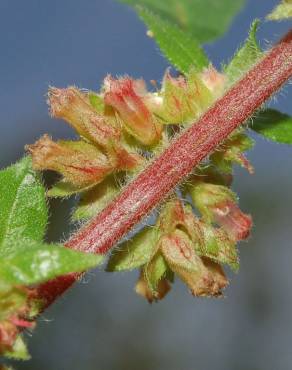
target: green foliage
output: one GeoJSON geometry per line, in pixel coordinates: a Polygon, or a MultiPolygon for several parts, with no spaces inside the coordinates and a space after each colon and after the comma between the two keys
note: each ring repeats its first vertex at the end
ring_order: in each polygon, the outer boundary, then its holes
{"type": "Polygon", "coordinates": [[[205,224],[202,228],[203,233],[205,241],[206,242],[202,244],[198,243],[195,245],[197,253],[202,256],[207,257],[218,263],[226,264],[230,266],[234,271],[238,271],[239,267],[239,260],[237,251],[236,247],[233,242],[222,228],[217,228],[215,229],[205,224]]]}
{"type": "Polygon", "coordinates": [[[262,52],[259,46],[256,36],[257,31],[259,24],[259,20],[256,20],[252,23],[249,35],[244,45],[239,49],[230,62],[224,69],[224,71],[228,79],[228,85],[233,84],[237,80],[249,69],[257,62],[262,55],[262,52]]]}
{"type": "Polygon", "coordinates": [[[151,33],[160,47],[161,50],[171,63],[181,72],[187,74],[192,66],[199,70],[209,65],[209,61],[198,41],[192,37],[189,33],[183,31],[173,24],[156,15],[147,9],[139,6],[138,13],[149,29],[151,33]]]}
{"type": "Polygon", "coordinates": [[[104,111],[104,102],[102,98],[98,95],[92,92],[90,92],[89,95],[88,95],[91,106],[98,112],[101,113],[104,111]]]}
{"type": "Polygon", "coordinates": [[[282,0],[280,4],[267,16],[268,21],[269,20],[277,20],[287,19],[292,17],[292,0],[282,0]]]}
{"type": "Polygon", "coordinates": [[[79,192],[80,192],[80,188],[79,188],[68,182],[61,180],[55,184],[52,188],[48,190],[47,194],[48,196],[53,198],[64,197],[69,197],[79,192]]]}
{"type": "Polygon", "coordinates": [[[44,281],[66,273],[72,272],[83,271],[96,265],[102,260],[102,256],[95,256],[74,251],[58,246],[50,246],[42,243],[48,219],[48,214],[45,196],[45,190],[37,173],[31,169],[31,161],[29,157],[26,157],[17,163],[0,172],[0,278],[13,285],[29,285],[44,281]]]}
{"type": "Polygon", "coordinates": [[[144,270],[145,277],[149,287],[152,291],[156,291],[159,281],[166,275],[168,268],[167,264],[164,258],[160,252],[157,252],[149,262],[145,265],[144,270]]]}
{"type": "Polygon", "coordinates": [[[6,351],[5,353],[5,357],[12,359],[19,360],[28,360],[31,358],[29,354],[25,343],[22,337],[22,335],[18,335],[13,346],[13,349],[10,351],[6,351]]]}
{"type": "Polygon", "coordinates": [[[141,266],[145,264],[150,258],[153,252],[156,242],[158,238],[158,232],[157,228],[146,228],[134,236],[131,240],[123,243],[114,251],[109,260],[107,268],[107,271],[115,271],[130,270],[141,266]]]}
{"type": "Polygon", "coordinates": [[[164,20],[168,20],[171,24],[175,24],[183,30],[192,34],[194,38],[200,42],[204,42],[211,41],[223,35],[230,25],[234,16],[237,14],[244,4],[244,0],[203,0],[199,1],[189,0],[169,0],[165,1],[151,0],[119,0],[121,1],[135,7],[136,9],[142,6],[148,9],[159,16],[164,20]]]}
{"type": "Polygon", "coordinates": [[[279,143],[288,144],[292,144],[292,119],[289,115],[285,114],[273,109],[267,109],[258,113],[256,117],[251,121],[250,126],[254,131],[268,139],[279,143]]]}
{"type": "Polygon", "coordinates": [[[31,161],[29,157],[26,157],[14,165],[7,168],[0,172],[0,257],[12,252],[16,241],[31,239],[35,241],[41,241],[44,235],[48,219],[48,215],[45,197],[45,190],[38,175],[31,169],[31,161]]]}
{"type": "Polygon", "coordinates": [[[82,272],[97,265],[103,260],[103,256],[99,256],[73,251],[60,245],[48,245],[43,243],[44,236],[48,219],[48,212],[45,197],[45,190],[38,175],[31,167],[31,161],[29,157],[25,157],[17,163],[0,172],[0,300],[0,328],[10,343],[1,347],[2,341],[0,337],[0,353],[11,359],[28,359],[29,355],[22,337],[19,333],[17,326],[11,319],[16,318],[20,315],[20,319],[33,318],[38,312],[37,301],[29,297],[26,286],[31,286],[71,272],[82,272]]]}
{"type": "Polygon", "coordinates": [[[0,261],[0,279],[13,285],[30,285],[49,280],[57,276],[63,275],[72,272],[81,272],[93,267],[94,267],[102,261],[104,257],[100,255],[92,255],[71,250],[60,245],[49,245],[38,243],[33,244],[31,241],[26,244],[21,242],[21,247],[13,254],[0,261]]]}

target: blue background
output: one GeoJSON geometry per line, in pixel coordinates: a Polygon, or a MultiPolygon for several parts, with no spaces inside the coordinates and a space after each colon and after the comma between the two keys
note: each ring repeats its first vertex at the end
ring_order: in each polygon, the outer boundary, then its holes
{"type": "MultiPolygon", "coordinates": [[[[292,306],[291,280],[292,240],[291,194],[292,180],[292,147],[276,145],[257,137],[257,147],[248,155],[257,170],[253,177],[239,169],[236,170],[235,190],[240,194],[242,207],[253,215],[255,226],[250,242],[241,244],[241,267],[239,275],[230,274],[231,284],[227,290],[225,299],[194,299],[180,282],[176,283],[173,290],[163,302],[151,306],[134,294],[133,289],[137,273],[109,274],[99,270],[91,273],[84,282],[77,285],[42,317],[29,343],[33,358],[30,362],[17,364],[16,369],[59,370],[210,370],[286,370],[292,367],[292,322],[291,318],[292,306]]],[[[145,36],[145,28],[131,9],[110,0],[59,0],[41,1],[0,0],[0,130],[1,166],[9,165],[22,155],[24,145],[33,142],[44,133],[49,132],[56,138],[70,137],[74,134],[63,122],[49,119],[45,96],[48,85],[65,86],[72,84],[91,89],[98,89],[103,78],[108,73],[160,80],[167,66],[154,41],[145,36]]],[[[238,46],[246,37],[250,24],[255,17],[263,18],[276,4],[277,0],[249,0],[224,38],[205,48],[210,58],[218,68],[222,61],[228,61],[238,46]]],[[[53,201],[49,241],[63,239],[68,231],[59,227],[70,218],[70,202],[53,201]]],[[[263,23],[259,32],[261,44],[265,49],[289,28],[288,22],[281,23],[263,23]]],[[[292,88],[287,86],[271,102],[284,112],[292,113],[291,98],[292,88]]]]}

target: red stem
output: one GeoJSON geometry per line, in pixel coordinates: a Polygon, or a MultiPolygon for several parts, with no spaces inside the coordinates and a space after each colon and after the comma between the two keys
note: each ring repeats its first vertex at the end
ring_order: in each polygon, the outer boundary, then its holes
{"type": "MultiPolygon", "coordinates": [[[[121,238],[167,196],[179,182],[192,172],[195,167],[229,136],[231,132],[244,122],[292,76],[292,29],[286,36],[263,57],[261,61],[257,64],[221,98],[196,122],[182,134],[134,180],[124,189],[119,196],[90,222],[82,228],[66,243],[67,247],[77,250],[98,253],[105,253],[111,249],[117,241],[121,238]]],[[[66,276],[60,277],[39,287],[39,294],[45,301],[47,306],[51,303],[70,286],[79,277],[73,274],[66,276]]]]}

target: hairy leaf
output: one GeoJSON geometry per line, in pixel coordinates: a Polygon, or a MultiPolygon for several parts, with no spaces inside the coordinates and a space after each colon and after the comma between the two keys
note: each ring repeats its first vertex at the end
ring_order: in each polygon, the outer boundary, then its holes
{"type": "Polygon", "coordinates": [[[292,0],[282,0],[280,4],[267,16],[268,21],[269,20],[278,20],[287,19],[292,17],[292,0]]]}
{"type": "Polygon", "coordinates": [[[78,193],[82,190],[80,187],[77,187],[70,183],[62,180],[61,180],[55,184],[51,189],[49,189],[47,193],[48,197],[56,198],[61,197],[69,197],[78,193]]]}
{"type": "Polygon", "coordinates": [[[176,26],[165,20],[164,20],[147,9],[139,6],[138,13],[149,29],[152,38],[153,36],[160,47],[160,48],[170,62],[180,71],[186,74],[188,73],[191,67],[195,67],[197,71],[200,70],[204,67],[208,66],[209,62],[207,57],[197,40],[195,39],[188,33],[183,31],[176,26]]]}
{"type": "Polygon", "coordinates": [[[228,79],[228,85],[233,84],[237,80],[249,69],[258,61],[262,54],[262,52],[257,41],[256,36],[257,28],[258,30],[259,20],[256,20],[252,23],[249,35],[245,43],[237,52],[229,64],[225,68],[225,73],[228,79]]]}
{"type": "Polygon", "coordinates": [[[40,241],[43,239],[48,218],[47,208],[45,198],[45,190],[38,176],[31,168],[31,161],[29,157],[26,157],[17,163],[0,172],[0,256],[4,256],[9,253],[14,251],[15,241],[19,240],[30,239],[36,241],[40,241]]]}
{"type": "Polygon", "coordinates": [[[94,267],[102,262],[104,257],[101,255],[95,255],[79,252],[63,247],[60,245],[48,245],[35,243],[35,244],[22,245],[18,252],[11,255],[0,261],[0,279],[2,279],[9,284],[20,285],[30,285],[46,281],[58,276],[72,272],[81,272],[94,267]]]}
{"type": "Polygon", "coordinates": [[[250,127],[259,134],[263,135],[267,139],[280,143],[288,144],[292,144],[292,119],[289,115],[285,114],[273,109],[267,109],[260,112],[251,123],[250,127]]]}
{"type": "Polygon", "coordinates": [[[204,42],[213,40],[218,37],[222,36],[229,27],[232,21],[233,17],[237,14],[244,4],[244,0],[175,0],[160,1],[156,0],[120,0],[132,6],[144,6],[162,18],[174,24],[178,25],[181,29],[189,32],[200,42],[204,42]]]}
{"type": "Polygon", "coordinates": [[[228,264],[234,271],[238,271],[239,267],[239,260],[235,242],[229,238],[226,232],[221,228],[214,228],[206,224],[202,224],[202,230],[204,237],[204,243],[195,243],[195,249],[198,255],[202,256],[207,257],[218,263],[228,264]]]}
{"type": "Polygon", "coordinates": [[[153,249],[158,238],[158,230],[155,228],[146,228],[137,234],[129,241],[122,243],[121,246],[114,251],[109,260],[107,267],[107,271],[115,271],[130,270],[136,268],[145,264],[150,258],[153,252],[153,249]]]}
{"type": "Polygon", "coordinates": [[[150,262],[145,265],[144,270],[145,277],[149,287],[152,291],[156,291],[159,282],[166,274],[168,267],[164,258],[161,254],[162,253],[156,253],[150,261],[150,262]]]}

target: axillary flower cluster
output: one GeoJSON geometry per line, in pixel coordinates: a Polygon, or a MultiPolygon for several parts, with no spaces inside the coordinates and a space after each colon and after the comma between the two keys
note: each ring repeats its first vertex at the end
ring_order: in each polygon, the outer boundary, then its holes
{"type": "MultiPolygon", "coordinates": [[[[173,77],[167,70],[159,90],[155,82],[155,92],[148,92],[143,80],[134,80],[128,77],[116,78],[107,76],[99,93],[80,90],[75,87],[49,89],[48,100],[52,117],[65,119],[81,137],[74,141],[53,141],[47,134],[28,147],[35,170],[51,170],[60,173],[61,179],[48,192],[48,196],[65,197],[79,193],[80,201],[73,215],[73,220],[88,220],[107,205],[119,192],[121,187],[144,168],[169,142],[181,129],[190,125],[224,92],[228,83],[227,78],[211,66],[202,72],[190,71],[186,76],[173,77]]],[[[236,163],[246,168],[250,173],[254,170],[243,153],[254,144],[241,127],[235,132],[182,184],[160,206],[155,225],[145,227],[130,240],[122,243],[115,248],[108,260],[107,271],[119,271],[140,268],[140,276],[135,290],[151,302],[163,298],[169,290],[175,274],[184,281],[194,296],[220,296],[228,283],[221,264],[227,264],[234,270],[238,270],[237,242],[248,237],[252,224],[251,218],[239,209],[236,196],[230,189],[232,178],[232,165],[236,163]]]]}

